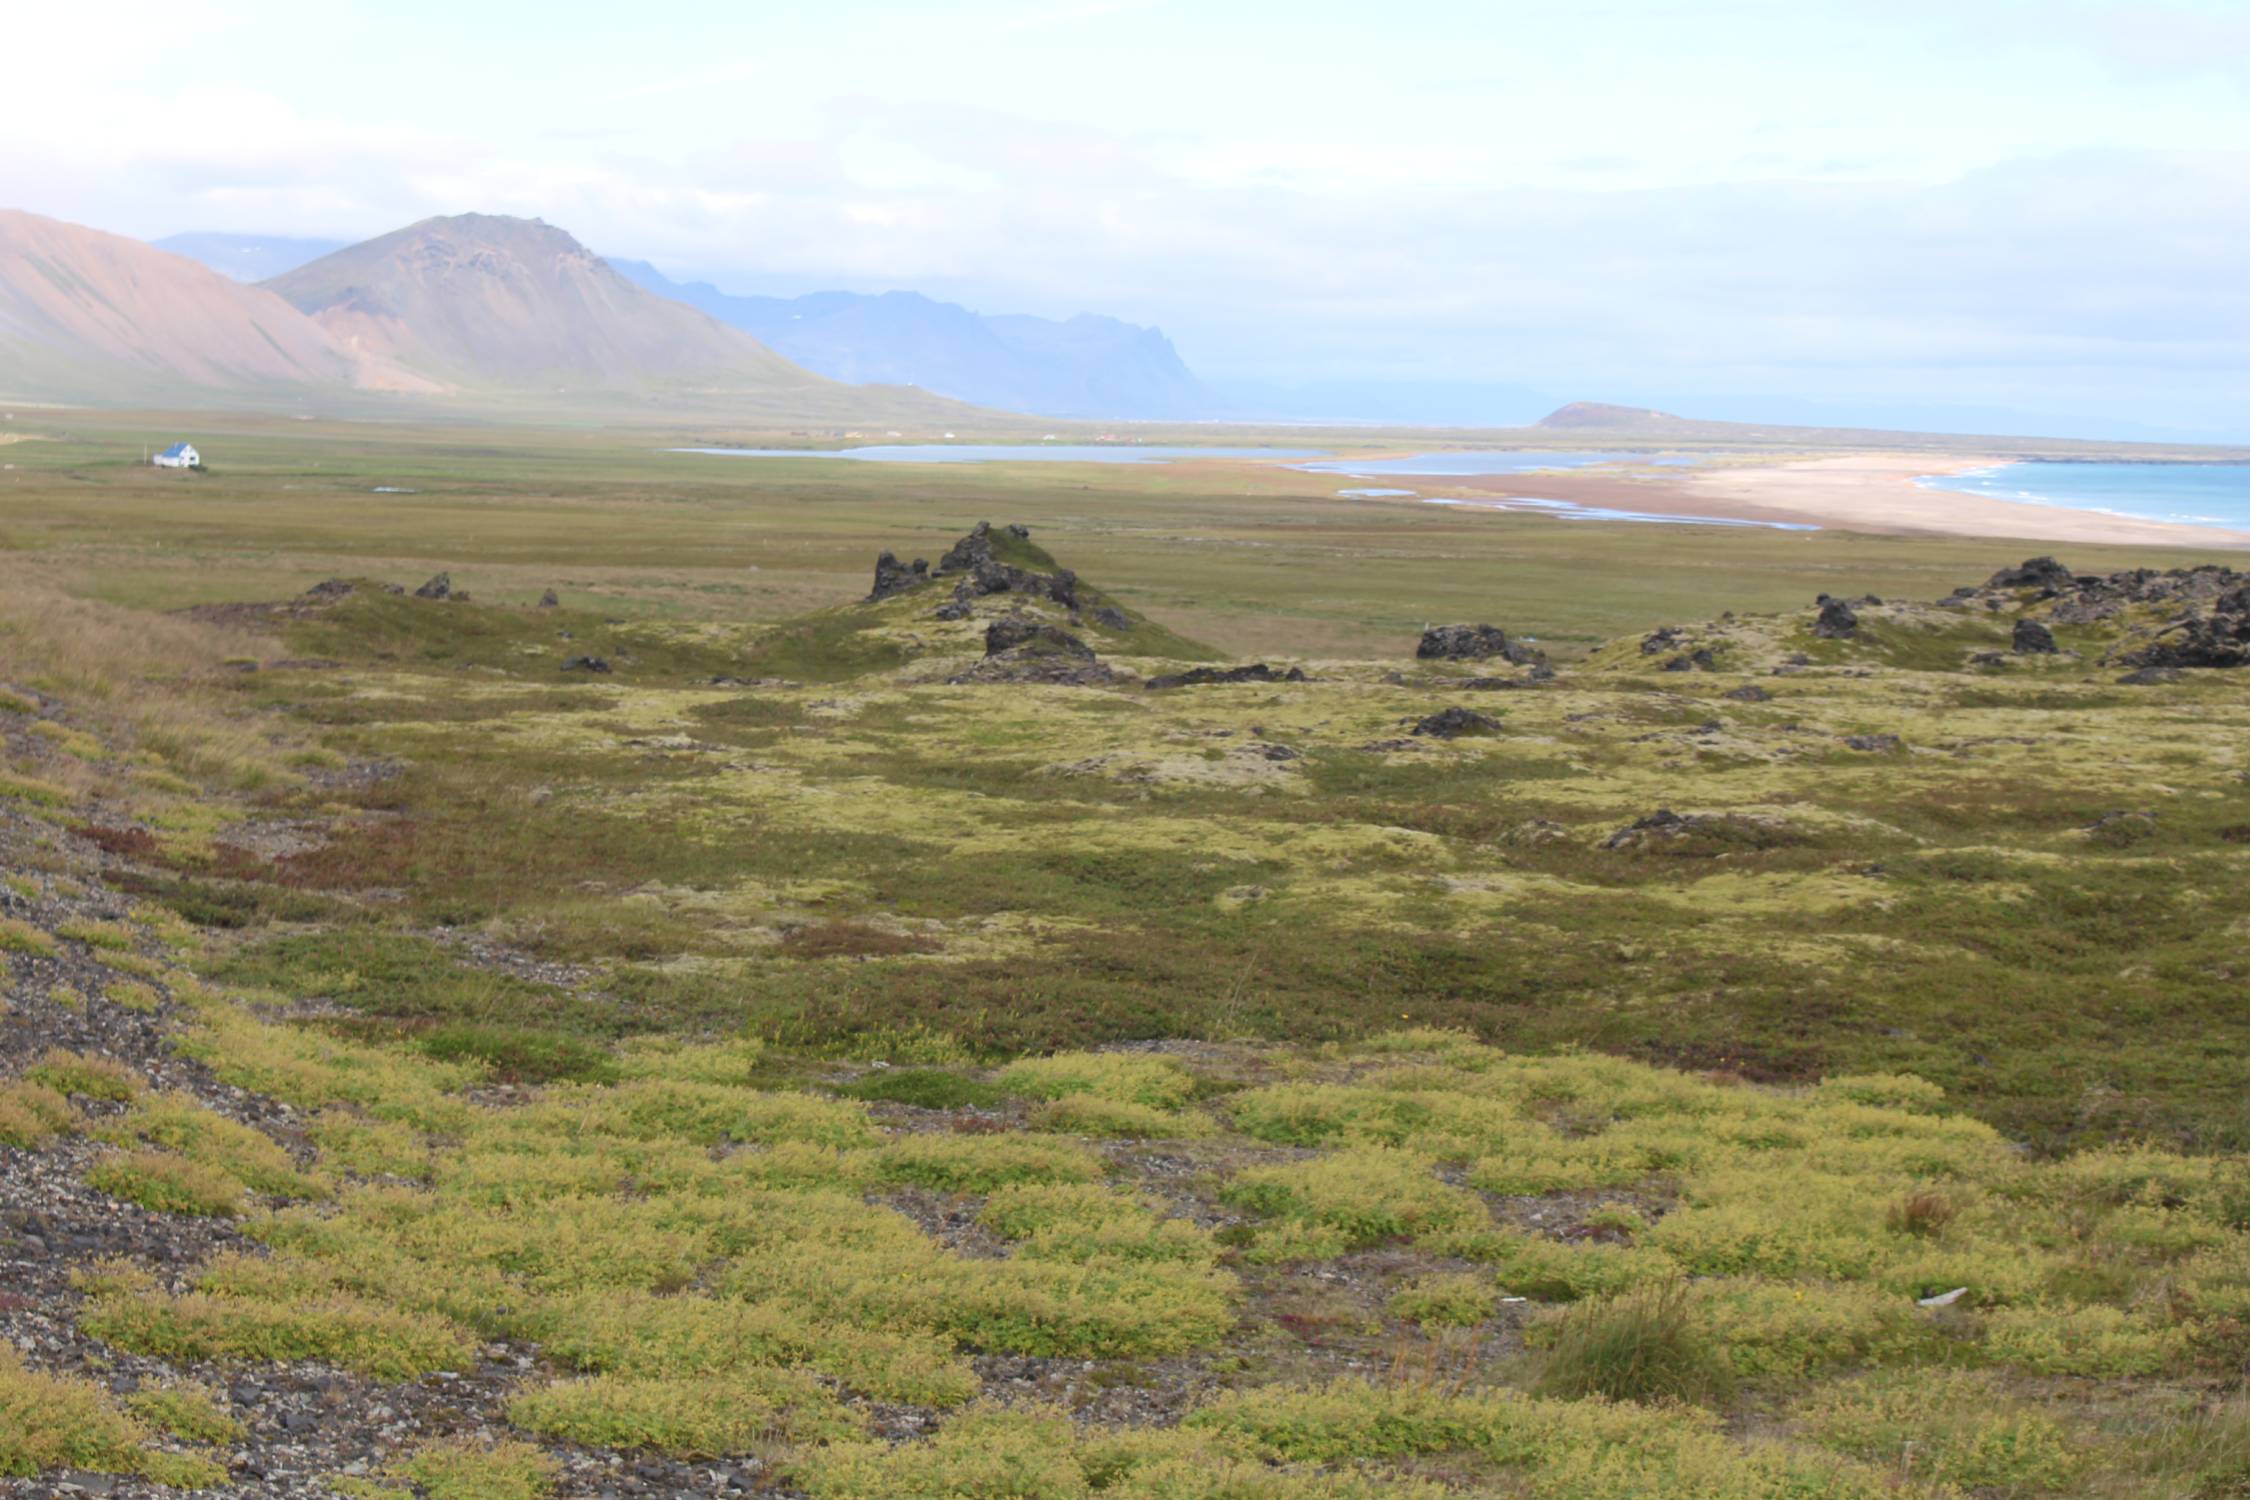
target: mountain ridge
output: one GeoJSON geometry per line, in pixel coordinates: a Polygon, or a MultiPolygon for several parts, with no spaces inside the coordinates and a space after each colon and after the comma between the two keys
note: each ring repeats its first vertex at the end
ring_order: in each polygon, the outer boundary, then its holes
{"type": "Polygon", "coordinates": [[[319,392],[427,390],[428,382],[381,359],[356,354],[274,294],[227,279],[203,265],[129,238],[19,210],[0,210],[0,345],[10,380],[28,388],[10,395],[106,400],[170,396],[186,390],[220,394],[300,395],[319,392]]]}
{"type": "Polygon", "coordinates": [[[1215,415],[1218,405],[1160,330],[1092,313],[1057,321],[1021,314],[983,314],[909,290],[873,294],[833,291],[788,298],[735,295],[704,281],[675,282],[646,261],[611,259],[610,264],[622,275],[654,294],[684,303],[763,341],[778,352],[831,379],[910,385],[958,400],[1061,418],[1198,419],[1215,415]]]}

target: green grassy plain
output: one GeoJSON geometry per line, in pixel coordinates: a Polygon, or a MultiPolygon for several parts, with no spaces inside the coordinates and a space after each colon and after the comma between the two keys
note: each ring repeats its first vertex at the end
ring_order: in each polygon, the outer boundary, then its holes
{"type": "MultiPolygon", "coordinates": [[[[206,477],[146,472],[123,421],[46,415],[57,440],[0,447],[2,813],[39,826],[0,950],[15,975],[65,955],[120,980],[16,1003],[157,1014],[189,1058],[307,1121],[298,1153],[94,1058],[51,1056],[0,1087],[0,1153],[105,1142],[88,1183],[144,1207],[238,1222],[254,1244],[193,1268],[88,1267],[74,1314],[92,1336],[202,1379],[238,1364],[318,1358],[374,1383],[431,1379],[498,1341],[533,1358],[474,1445],[440,1434],[348,1492],[546,1493],[557,1462],[588,1450],[763,1458],[777,1493],[848,1496],[1914,1496],[2239,1493],[2250,1465],[2239,1379],[2250,1336],[2243,934],[2250,929],[2250,693],[2225,673],[2130,689],[2099,658],[2140,622],[2057,630],[2070,655],[1979,668],[2015,615],[1870,605],[1857,642],[1811,637],[1816,592],[1933,600],[2039,547],[1570,522],[1339,502],[1326,480],[1245,466],[902,469],[660,455],[637,434],[215,426],[206,477]],[[935,621],[943,587],[860,606],[877,549],[933,557],[976,519],[1009,522],[1139,616],[1086,638],[1142,678],[1197,656],[1273,657],[1313,680],[1180,689],[956,685],[989,619],[935,621]],[[1552,646],[1558,681],[1500,691],[1411,659],[1423,623],[1487,619],[1552,646]],[[414,584],[443,568],[469,603],[357,591],[321,605],[157,613],[292,598],[325,576],[414,584]],[[1666,672],[1637,642],[1657,624],[1696,625],[1715,670],[1666,672]],[[103,880],[130,920],[48,920],[50,895],[103,880]],[[1496,731],[1440,741],[1407,729],[1452,704],[1494,715],[1496,731]],[[1679,836],[1612,837],[1662,807],[1700,818],[1679,836]]],[[[118,1471],[200,1473],[92,1387],[0,1364],[0,1411],[29,1413],[0,1474],[89,1460],[118,1471]]],[[[2080,569],[2201,560],[2074,548],[2080,569]]]]}

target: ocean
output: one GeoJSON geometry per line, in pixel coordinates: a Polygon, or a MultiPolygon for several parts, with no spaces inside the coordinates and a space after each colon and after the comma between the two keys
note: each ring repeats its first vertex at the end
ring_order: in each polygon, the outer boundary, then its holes
{"type": "Polygon", "coordinates": [[[2217,527],[2250,532],[2250,464],[2091,463],[2028,461],[1919,480],[1923,486],[2000,499],[2095,511],[2138,519],[2217,527]]]}

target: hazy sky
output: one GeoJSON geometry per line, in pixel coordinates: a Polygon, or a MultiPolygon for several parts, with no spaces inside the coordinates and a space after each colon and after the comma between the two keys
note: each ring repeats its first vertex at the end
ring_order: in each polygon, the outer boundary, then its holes
{"type": "Polygon", "coordinates": [[[0,202],[145,237],[199,228],[358,237],[435,213],[475,209],[546,217],[598,249],[750,291],[915,288],[993,311],[1102,311],[1164,327],[1198,371],[1219,381],[1490,388],[1496,418],[1550,395],[1635,401],[1705,414],[1893,418],[2250,436],[2250,0],[1462,0],[1267,4],[1241,0],[1031,0],[702,4],[100,3],[16,8],[0,105],[0,202]]]}

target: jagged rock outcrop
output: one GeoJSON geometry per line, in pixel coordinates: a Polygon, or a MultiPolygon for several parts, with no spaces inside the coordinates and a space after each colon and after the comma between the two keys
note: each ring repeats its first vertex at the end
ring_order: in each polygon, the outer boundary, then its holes
{"type": "Polygon", "coordinates": [[[1518,665],[1545,664],[1544,653],[1520,641],[1510,639],[1504,630],[1489,624],[1430,626],[1422,634],[1416,653],[1418,660],[1484,660],[1497,657],[1518,665]]]}
{"type": "Polygon", "coordinates": [[[2020,655],[2042,654],[2055,655],[2059,649],[2051,629],[2041,622],[2020,617],[2014,624],[2011,649],[2014,653],[2020,655]]]}
{"type": "Polygon", "coordinates": [[[2052,596],[2072,587],[2076,581],[2072,572],[2053,557],[2043,556],[2030,559],[2020,566],[1997,571],[1985,584],[1987,589],[2006,590],[2036,588],[2052,596]]]}
{"type": "Polygon", "coordinates": [[[922,586],[930,581],[929,565],[925,559],[916,558],[911,564],[902,563],[890,550],[884,550],[877,559],[872,589],[864,602],[874,603],[922,586]]]}
{"type": "Polygon", "coordinates": [[[1249,682],[1303,682],[1309,680],[1300,668],[1292,667],[1279,673],[1264,662],[1245,666],[1229,668],[1200,667],[1177,673],[1160,675],[1149,679],[1145,685],[1150,690],[1249,682]]]}
{"type": "Polygon", "coordinates": [[[2207,613],[2191,613],[2164,630],[2150,645],[2124,655],[2120,660],[2137,667],[2173,667],[2230,668],[2250,665],[2250,583],[2217,597],[2207,613]]]}
{"type": "Polygon", "coordinates": [[[1082,640],[1059,627],[1019,614],[1011,614],[992,622],[987,628],[985,636],[986,656],[991,657],[1001,655],[1030,643],[1037,642],[1048,651],[1092,660],[1096,654],[1082,640]]]}
{"type": "Polygon", "coordinates": [[[429,600],[445,600],[455,597],[451,586],[449,572],[439,572],[414,591],[414,597],[429,600]]]}
{"type": "Polygon", "coordinates": [[[986,659],[948,680],[955,684],[1047,684],[1080,686],[1105,684],[1116,680],[1118,673],[1103,663],[1086,643],[1062,628],[1018,613],[994,621],[986,630],[986,659]]]}
{"type": "Polygon", "coordinates": [[[1812,633],[1819,638],[1840,640],[1854,638],[1858,633],[1860,623],[1857,613],[1849,602],[1823,594],[1818,599],[1819,611],[1812,633]]]}
{"type": "MultiPolygon", "coordinates": [[[[970,596],[1015,593],[1046,598],[1075,611],[1079,606],[1077,575],[1070,569],[1059,569],[1049,575],[1004,562],[995,555],[990,522],[980,522],[970,533],[959,540],[942,556],[932,576],[965,575],[956,586],[956,598],[962,597],[964,587],[970,596]]],[[[1005,529],[1008,536],[1021,540],[1029,538],[1028,528],[1012,526],[1005,529]]]]}

